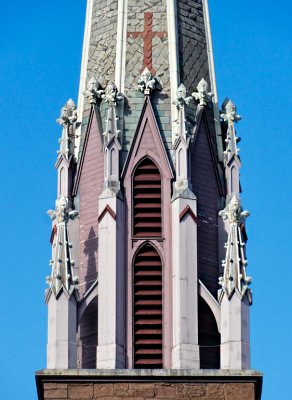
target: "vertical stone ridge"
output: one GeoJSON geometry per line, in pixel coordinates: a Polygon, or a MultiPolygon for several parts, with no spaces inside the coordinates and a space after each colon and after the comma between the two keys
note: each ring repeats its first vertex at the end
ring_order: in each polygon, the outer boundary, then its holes
{"type": "MultiPolygon", "coordinates": [[[[84,61],[84,70],[86,71],[84,81],[84,89],[86,85],[86,80],[89,80],[93,76],[105,87],[109,81],[115,80],[115,73],[117,33],[118,0],[93,0],[92,7],[87,11],[91,12],[91,19],[89,19],[91,26],[89,38],[89,42],[88,49],[86,49],[86,54],[88,54],[88,59],[84,61]]],[[[82,113],[82,126],[80,132],[79,157],[83,146],[86,129],[88,123],[90,108],[88,102],[84,102],[82,113]]]]}

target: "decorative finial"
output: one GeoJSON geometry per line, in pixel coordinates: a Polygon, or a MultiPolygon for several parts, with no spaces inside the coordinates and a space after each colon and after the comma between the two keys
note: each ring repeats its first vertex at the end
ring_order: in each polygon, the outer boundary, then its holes
{"type": "Polygon", "coordinates": [[[241,116],[236,114],[237,113],[237,109],[235,105],[231,100],[227,99],[226,99],[223,104],[222,106],[222,110],[220,113],[220,115],[224,122],[227,122],[228,126],[232,125],[233,127],[234,125],[234,123],[239,121],[241,120],[241,116]]]}
{"type": "Polygon", "coordinates": [[[119,94],[118,89],[114,82],[112,81],[110,81],[107,86],[105,92],[105,94],[101,97],[111,106],[116,106],[117,102],[118,102],[122,101],[123,97],[119,94]]]}
{"type": "Polygon", "coordinates": [[[228,127],[226,139],[225,138],[226,145],[226,149],[224,152],[226,162],[229,161],[233,154],[239,155],[240,150],[237,146],[237,144],[240,140],[240,138],[236,136],[235,125],[241,119],[241,115],[237,115],[237,109],[234,103],[230,99],[226,98],[222,105],[222,109],[220,115],[223,121],[227,123],[228,127]]]}
{"type": "MultiPolygon", "coordinates": [[[[225,245],[226,251],[226,255],[222,264],[224,268],[224,276],[219,278],[219,283],[222,287],[222,293],[226,293],[228,297],[232,294],[235,289],[239,292],[242,297],[246,293],[251,282],[251,277],[246,276],[246,268],[248,263],[245,256],[245,244],[243,240],[241,226],[245,219],[250,215],[248,211],[242,211],[240,200],[234,195],[229,203],[224,210],[220,211],[219,214],[224,220],[228,220],[229,224],[228,240],[225,245]]],[[[251,294],[249,291],[249,300],[251,303],[251,294]]]]}
{"type": "Polygon", "coordinates": [[[185,114],[185,106],[189,104],[193,99],[192,96],[187,96],[187,91],[185,86],[183,83],[178,87],[176,96],[172,103],[176,106],[177,112],[177,118],[173,121],[176,122],[176,126],[173,132],[173,144],[180,137],[184,138],[184,140],[186,140],[188,132],[188,123],[185,114]]]}
{"type": "Polygon", "coordinates": [[[77,128],[79,124],[77,121],[78,117],[77,112],[77,107],[73,100],[69,99],[66,104],[62,107],[60,117],[55,121],[63,127],[62,136],[59,140],[60,146],[60,150],[56,153],[64,155],[69,161],[70,155],[74,155],[74,142],[76,137],[75,133],[77,128]]]}
{"type": "Polygon", "coordinates": [[[56,219],[57,220],[57,224],[59,223],[68,222],[69,219],[74,219],[79,215],[77,211],[75,210],[69,211],[69,205],[65,197],[63,196],[62,196],[56,200],[56,209],[54,210],[48,210],[48,212],[47,212],[50,217],[52,221],[56,219]]]}
{"type": "Polygon", "coordinates": [[[117,103],[122,101],[123,99],[122,95],[118,93],[118,89],[113,81],[110,81],[106,88],[105,93],[102,97],[104,101],[108,103],[109,107],[108,109],[108,113],[106,121],[106,128],[103,134],[105,139],[104,144],[105,146],[109,143],[112,138],[118,138],[120,133],[118,126],[119,117],[117,115],[117,103]]]}
{"type": "Polygon", "coordinates": [[[62,107],[60,117],[55,121],[62,126],[69,125],[73,125],[77,120],[77,107],[73,100],[71,99],[69,99],[66,104],[62,107]]]}
{"type": "Polygon", "coordinates": [[[249,211],[242,211],[241,205],[239,200],[236,195],[234,195],[229,203],[224,210],[220,211],[219,214],[224,220],[228,220],[231,225],[237,225],[241,222],[242,222],[250,215],[249,211]]]}
{"type": "Polygon", "coordinates": [[[197,87],[197,91],[193,93],[192,92],[192,96],[201,107],[204,107],[208,105],[208,103],[211,103],[212,99],[212,97],[215,95],[211,92],[207,92],[208,88],[208,84],[204,78],[199,82],[199,83],[197,87]]]}
{"type": "Polygon", "coordinates": [[[53,257],[50,263],[52,270],[51,276],[46,279],[56,297],[62,288],[71,296],[75,287],[78,283],[78,277],[75,276],[73,268],[75,264],[75,260],[72,260],[71,254],[72,244],[70,243],[69,236],[68,222],[70,219],[74,219],[78,216],[78,212],[75,210],[69,211],[69,205],[65,197],[62,196],[56,200],[56,205],[55,210],[49,210],[48,214],[52,220],[56,220],[56,237],[53,248],[53,257]]]}
{"type": "Polygon", "coordinates": [[[98,80],[96,80],[93,76],[88,82],[87,86],[87,90],[82,93],[89,99],[90,104],[97,104],[97,102],[101,100],[105,92],[104,91],[102,88],[102,87],[98,80]]]}
{"type": "Polygon", "coordinates": [[[178,88],[176,97],[173,101],[172,103],[179,109],[180,109],[186,105],[188,105],[192,100],[193,99],[192,96],[187,96],[187,91],[185,86],[182,82],[178,88]]]}
{"type": "Polygon", "coordinates": [[[144,96],[149,96],[154,90],[158,90],[161,91],[162,89],[161,85],[157,79],[156,77],[152,76],[152,75],[148,68],[146,67],[142,73],[138,83],[138,89],[146,95],[144,96]]]}

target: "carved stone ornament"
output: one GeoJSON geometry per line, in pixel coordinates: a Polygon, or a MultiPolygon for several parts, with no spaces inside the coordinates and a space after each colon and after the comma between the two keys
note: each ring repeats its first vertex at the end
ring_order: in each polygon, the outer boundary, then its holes
{"type": "Polygon", "coordinates": [[[228,99],[227,98],[223,104],[222,109],[220,115],[224,122],[227,122],[228,126],[232,125],[233,126],[235,122],[237,122],[241,120],[241,116],[239,115],[237,115],[237,109],[235,105],[231,100],[228,99]]]}
{"type": "Polygon", "coordinates": [[[227,98],[224,102],[222,106],[222,110],[220,113],[222,120],[228,124],[228,128],[226,138],[225,140],[226,144],[226,149],[224,153],[226,161],[229,161],[233,154],[239,155],[240,150],[237,145],[240,140],[240,138],[236,136],[235,123],[241,120],[241,116],[237,115],[237,110],[235,105],[232,101],[227,98]]]}
{"type": "Polygon", "coordinates": [[[152,76],[152,75],[148,68],[146,67],[142,73],[138,83],[138,89],[142,92],[147,96],[151,94],[154,90],[158,90],[161,91],[162,89],[161,85],[157,79],[156,77],[152,76]]]}
{"type": "Polygon", "coordinates": [[[73,100],[71,99],[69,99],[66,104],[62,107],[60,117],[55,121],[62,126],[69,125],[73,125],[77,120],[77,107],[73,100]]]}
{"type": "Polygon", "coordinates": [[[219,216],[221,216],[224,220],[228,219],[229,223],[232,225],[237,225],[241,222],[242,222],[250,215],[249,211],[242,211],[241,205],[239,199],[234,195],[231,200],[229,204],[227,205],[225,209],[219,212],[219,216]]]}
{"type": "Polygon", "coordinates": [[[54,210],[48,210],[48,215],[50,216],[51,220],[57,220],[57,224],[62,223],[68,222],[70,218],[71,219],[75,219],[79,214],[76,210],[69,211],[69,206],[67,201],[65,197],[61,196],[60,198],[56,200],[56,209],[54,210]]]}
{"type": "Polygon", "coordinates": [[[123,97],[119,94],[118,89],[114,82],[112,81],[110,81],[106,88],[105,93],[102,97],[110,106],[116,106],[117,103],[123,100],[123,97]]]}
{"type": "MultiPolygon", "coordinates": [[[[219,283],[222,287],[222,291],[229,297],[233,292],[235,288],[242,297],[246,293],[251,282],[251,277],[246,276],[246,268],[248,263],[245,256],[245,245],[242,234],[241,225],[250,214],[248,211],[242,211],[240,200],[235,195],[225,209],[219,212],[219,214],[224,220],[228,220],[229,224],[228,240],[225,245],[226,251],[226,255],[222,265],[224,268],[224,276],[219,278],[219,283]]],[[[249,293],[249,299],[251,303],[251,293],[249,293]]]]}
{"type": "Polygon", "coordinates": [[[178,137],[183,137],[185,141],[186,140],[188,133],[188,122],[186,118],[185,111],[185,106],[189,104],[193,99],[192,96],[187,96],[187,92],[186,88],[184,84],[180,84],[180,86],[178,87],[176,96],[172,103],[176,106],[177,112],[177,118],[173,121],[176,122],[176,127],[173,132],[174,143],[178,137]]]}
{"type": "Polygon", "coordinates": [[[56,235],[53,244],[53,256],[50,262],[52,269],[51,276],[47,278],[47,282],[52,290],[56,298],[62,289],[66,291],[69,296],[71,296],[78,282],[78,278],[74,272],[74,267],[75,263],[72,259],[71,253],[72,245],[69,239],[69,233],[68,222],[70,219],[74,219],[78,216],[78,212],[76,210],[70,211],[68,203],[65,197],[63,196],[56,200],[56,206],[55,210],[49,210],[48,214],[52,220],[56,220],[56,235]]]}
{"type": "Polygon", "coordinates": [[[174,99],[172,103],[179,109],[189,104],[193,99],[193,97],[191,96],[187,96],[187,92],[186,88],[184,84],[180,84],[180,85],[177,90],[177,94],[175,99],[174,99]]]}
{"type": "Polygon", "coordinates": [[[123,96],[119,93],[117,87],[113,81],[110,81],[106,88],[105,93],[103,96],[103,100],[108,103],[109,107],[108,109],[108,113],[106,121],[106,128],[103,134],[105,139],[104,143],[105,148],[113,137],[118,138],[121,132],[118,128],[118,124],[119,118],[117,115],[117,104],[123,100],[123,96]]]}
{"type": "Polygon", "coordinates": [[[192,96],[201,107],[205,107],[206,106],[210,103],[212,102],[212,97],[215,95],[211,92],[208,92],[208,84],[204,78],[199,82],[199,83],[197,87],[197,91],[193,93],[192,92],[192,96]]]}
{"type": "Polygon", "coordinates": [[[89,99],[90,104],[97,104],[98,101],[101,101],[105,93],[100,83],[93,77],[88,81],[87,88],[88,89],[82,93],[89,99]]]}
{"type": "Polygon", "coordinates": [[[63,154],[68,160],[70,155],[74,155],[74,143],[76,136],[75,132],[79,124],[77,121],[78,117],[77,112],[77,107],[73,100],[70,98],[61,110],[61,116],[55,121],[63,127],[62,136],[59,140],[60,146],[60,150],[56,153],[63,154]]]}

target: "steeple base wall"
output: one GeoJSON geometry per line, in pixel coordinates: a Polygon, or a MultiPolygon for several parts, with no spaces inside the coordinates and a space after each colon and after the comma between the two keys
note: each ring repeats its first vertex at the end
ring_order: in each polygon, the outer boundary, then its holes
{"type": "Polygon", "coordinates": [[[121,400],[125,399],[140,400],[160,399],[187,400],[193,399],[204,400],[216,399],[221,400],[261,400],[262,376],[259,372],[250,370],[240,371],[202,370],[88,370],[43,370],[36,373],[36,378],[39,400],[57,399],[61,400],[86,399],[109,399],[121,400]]]}

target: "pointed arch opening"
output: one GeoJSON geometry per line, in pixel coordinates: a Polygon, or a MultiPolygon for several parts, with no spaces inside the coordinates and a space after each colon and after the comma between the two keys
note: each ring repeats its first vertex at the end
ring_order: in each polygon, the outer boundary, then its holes
{"type": "Polygon", "coordinates": [[[199,334],[200,358],[200,369],[220,369],[220,350],[221,338],[220,334],[218,330],[217,323],[212,311],[206,302],[203,298],[199,296],[198,309],[198,314],[199,318],[198,322],[199,334]]]}
{"type": "Polygon", "coordinates": [[[116,164],[115,162],[116,158],[116,150],[113,148],[112,147],[110,154],[110,175],[113,176],[117,177],[116,164]]]}
{"type": "Polygon", "coordinates": [[[146,157],[139,163],[134,172],[132,185],[133,189],[133,237],[162,237],[162,216],[161,175],[157,166],[150,158],[146,157]]]}
{"type": "Polygon", "coordinates": [[[180,149],[178,153],[178,169],[177,173],[178,179],[181,179],[182,176],[184,171],[183,170],[183,149],[180,149]]]}
{"type": "Polygon", "coordinates": [[[82,316],[78,327],[77,336],[77,346],[78,368],[85,369],[92,369],[96,368],[96,352],[98,331],[98,319],[97,315],[98,303],[98,299],[96,296],[90,303],[85,310],[82,316]]]}
{"type": "Polygon", "coordinates": [[[139,369],[143,368],[150,369],[158,369],[163,368],[163,331],[162,327],[163,315],[162,282],[162,265],[161,258],[156,249],[149,243],[147,243],[139,249],[134,259],[133,266],[133,359],[134,368],[139,369]]]}
{"type": "Polygon", "coordinates": [[[231,169],[231,193],[238,193],[239,191],[237,187],[237,171],[234,165],[231,169]]]}
{"type": "Polygon", "coordinates": [[[64,195],[66,195],[66,193],[64,193],[65,185],[65,169],[66,168],[62,167],[59,173],[59,196],[64,195]]]}

